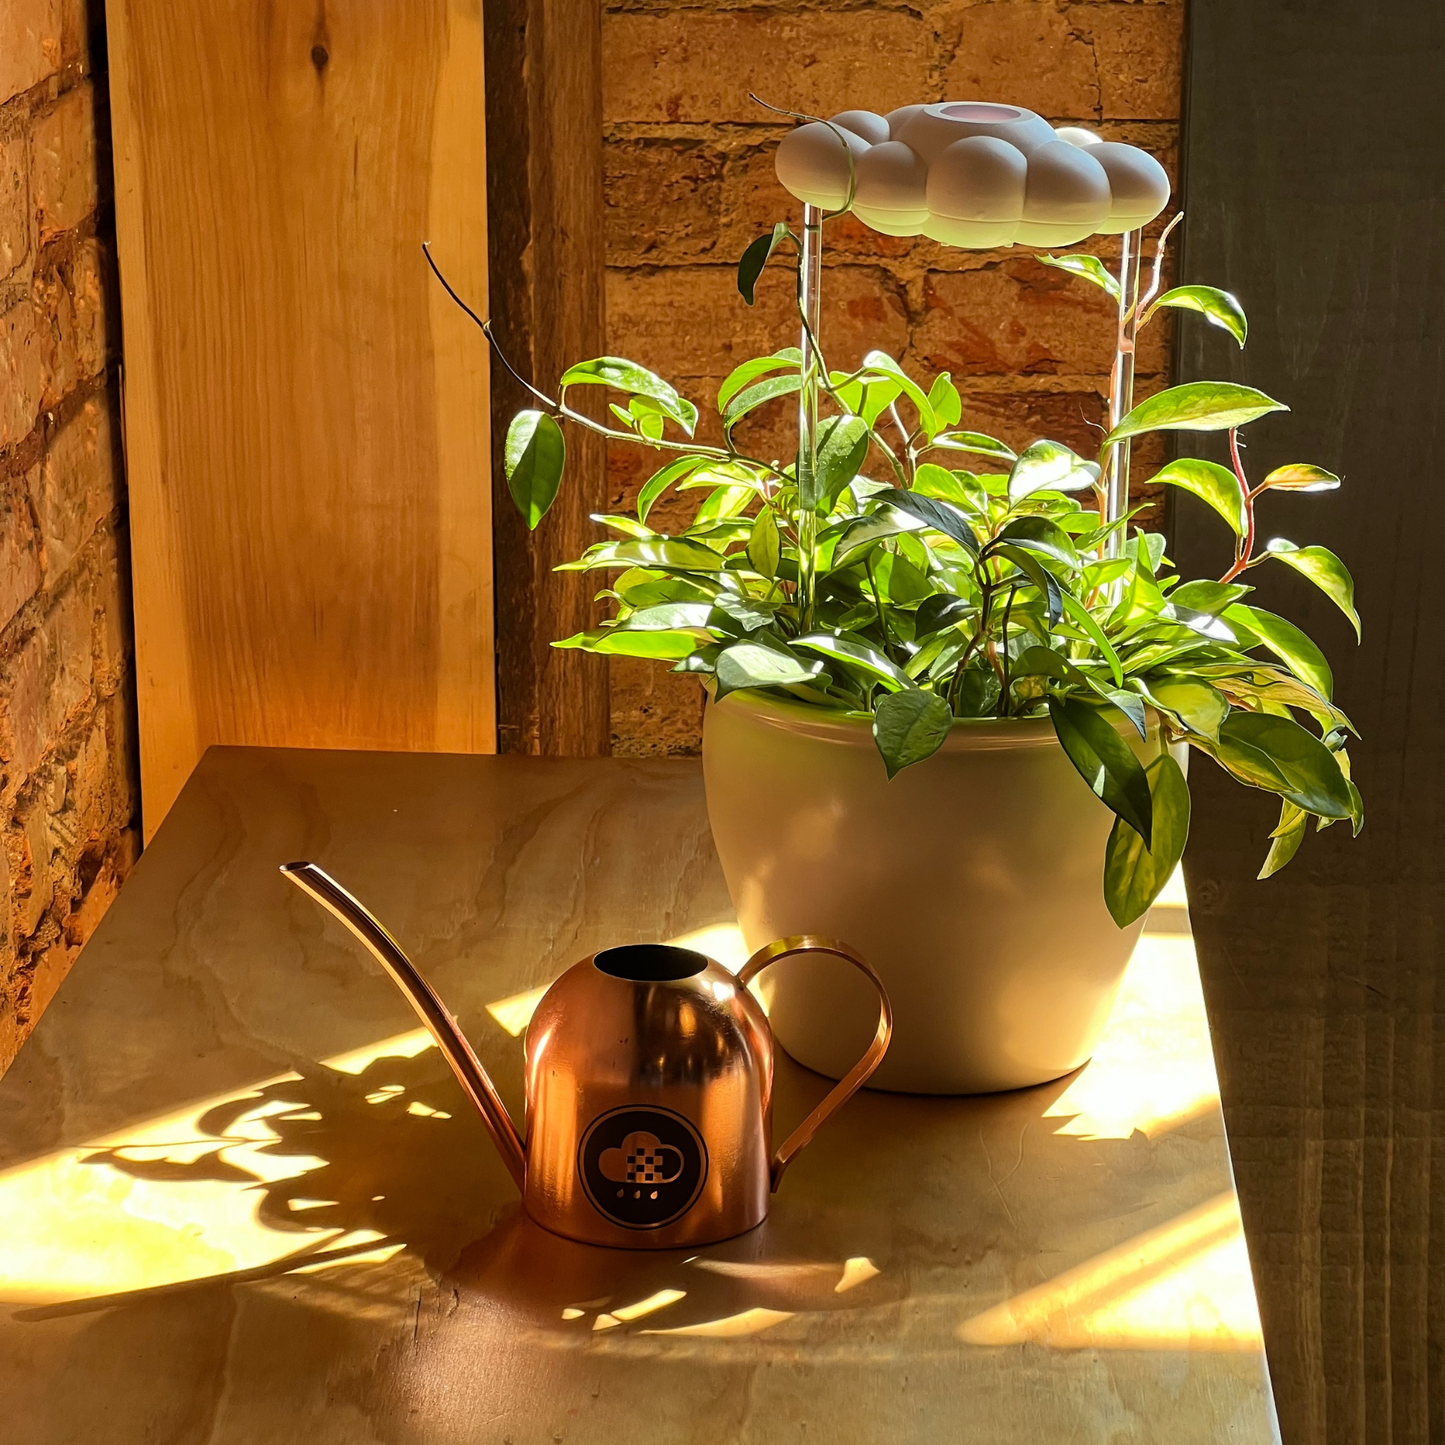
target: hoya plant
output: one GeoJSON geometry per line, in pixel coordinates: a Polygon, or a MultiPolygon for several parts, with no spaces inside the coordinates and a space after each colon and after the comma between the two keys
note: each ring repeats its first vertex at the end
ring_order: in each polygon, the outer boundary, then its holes
{"type": "MultiPolygon", "coordinates": [[[[797,262],[803,344],[743,362],[718,389],[722,445],[697,442],[698,407],[663,378],[626,358],[602,357],[567,368],[551,395],[518,376],[536,403],[512,419],[504,448],[507,485],[531,529],[551,508],[565,471],[567,428],[584,429],[655,452],[660,464],[639,492],[634,514],[595,516],[612,535],[560,569],[602,573],[611,618],[554,646],[653,660],[704,677],[714,699],[745,690],[868,719],[889,778],[935,753],[956,722],[1047,717],[1081,777],[1115,814],[1104,866],[1105,901],[1120,928],[1147,910],[1182,857],[1191,804],[1184,774],[1166,744],[1188,744],[1246,785],[1278,794],[1281,812],[1260,877],[1281,869],[1299,848],[1309,822],[1363,824],[1345,745],[1352,724],[1333,701],[1331,669],[1316,644],[1288,619],[1249,603],[1249,573],[1259,565],[1288,566],[1322,589],[1360,630],[1349,572],[1329,549],[1262,537],[1259,514],[1269,492],[1334,489],[1340,478],[1315,464],[1288,464],[1252,481],[1242,463],[1239,430],[1287,407],[1252,387],[1219,381],[1188,382],[1147,398],[1122,416],[1090,459],[1045,438],[1019,452],[966,425],[959,391],[947,373],[916,381],[887,352],[873,351],[853,368],[829,365],[803,294],[805,244],[782,223],[745,252],[737,280],[748,305],[762,268],[776,257],[797,262]],[[1106,480],[1132,438],[1154,431],[1227,432],[1229,466],[1196,457],[1171,461],[1152,480],[1194,493],[1234,536],[1233,561],[1219,578],[1181,578],[1167,554],[1164,535],[1134,524],[1138,507],[1109,516],[1106,480]],[[798,407],[798,449],[789,457],[752,456],[735,441],[738,424],[761,407],[798,407]],[[670,489],[700,493],[694,519],[674,536],[651,525],[655,504],[670,489]],[[598,422],[574,404],[579,388],[606,388],[612,422],[598,422]]],[[[1137,335],[1166,307],[1195,310],[1245,345],[1246,319],[1236,299],[1220,289],[1192,284],[1159,294],[1162,238],[1148,288],[1121,312],[1121,334],[1137,335]]],[[[1119,284],[1095,256],[1038,257],[1119,297],[1119,284]]]]}

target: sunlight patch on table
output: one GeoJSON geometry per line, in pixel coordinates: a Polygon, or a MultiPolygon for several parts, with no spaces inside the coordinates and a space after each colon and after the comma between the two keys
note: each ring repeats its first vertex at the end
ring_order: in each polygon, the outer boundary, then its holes
{"type": "Polygon", "coordinates": [[[1146,935],[1140,940],[1125,975],[1109,1024],[1090,1062],[1045,1112],[1045,1118],[1064,1119],[1054,1133],[1088,1140],[1129,1138],[1136,1130],[1152,1138],[1218,1108],[1219,1094],[1207,1019],[1193,943],[1187,935],[1146,935]]]}
{"type": "MultiPolygon", "coordinates": [[[[0,1173],[0,1217],[7,1221],[4,1245],[0,1250],[0,1302],[36,1305],[78,1300],[193,1281],[266,1267],[294,1255],[326,1252],[330,1258],[309,1265],[302,1257],[290,1268],[316,1271],[390,1257],[400,1246],[363,1247],[385,1237],[372,1229],[278,1229],[259,1217],[265,1185],[302,1178],[328,1162],[314,1155],[266,1152],[281,1137],[268,1120],[314,1118],[308,1105],[261,1099],[229,1120],[220,1134],[200,1121],[220,1106],[243,1103],[252,1093],[300,1079],[290,1073],[191,1104],[75,1148],[57,1151],[0,1173]]],[[[358,1075],[379,1058],[415,1056],[433,1044],[425,1029],[416,1029],[325,1060],[332,1070],[358,1075]]],[[[379,1106],[395,1096],[386,1089],[369,1098],[379,1106]]]]}
{"type": "Polygon", "coordinates": [[[1263,1346],[1260,1322],[1237,1201],[1231,1190],[1172,1220],[965,1321],[958,1329],[959,1338],[970,1345],[991,1346],[1033,1344],[1062,1349],[1260,1350],[1263,1346]]]}

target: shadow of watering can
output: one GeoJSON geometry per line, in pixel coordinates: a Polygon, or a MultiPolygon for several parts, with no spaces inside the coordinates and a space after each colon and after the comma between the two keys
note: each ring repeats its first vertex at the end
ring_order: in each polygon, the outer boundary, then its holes
{"type": "Polygon", "coordinates": [[[788,1162],[879,1066],[892,1034],[892,1013],[884,988],[872,969],[844,944],[812,935],[781,939],[756,952],[736,976],[699,952],[669,945],[642,944],[608,948],[574,965],[550,986],[531,1018],[525,1041],[526,1140],[520,1136],[488,1076],[448,1010],[386,930],[365,907],[314,864],[296,861],[280,870],[363,942],[409,999],[477,1110],[520,1189],[526,1211],[539,1226],[576,1241],[625,1248],[684,1249],[728,1238],[759,1225],[788,1162]],[[765,1014],[746,986],[766,967],[805,951],[833,954],[860,970],[879,992],[879,1027],[864,1055],[774,1153],[770,1151],[774,1044],[765,1014]]]}

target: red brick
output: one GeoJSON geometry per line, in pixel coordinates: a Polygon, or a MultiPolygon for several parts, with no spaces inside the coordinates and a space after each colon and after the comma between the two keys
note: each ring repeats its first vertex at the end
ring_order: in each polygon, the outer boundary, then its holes
{"type": "Polygon", "coordinates": [[[943,13],[938,24],[951,53],[944,70],[944,89],[948,98],[1010,103],[1030,109],[1050,119],[1085,119],[1097,116],[1100,108],[1100,77],[1091,45],[1067,12],[1049,0],[1012,0],[1008,3],[978,3],[943,13]]]}
{"type": "Polygon", "coordinates": [[[68,591],[21,647],[14,664],[7,710],[13,750],[11,760],[20,777],[30,773],[49,747],[58,740],[68,718],[90,696],[93,661],[92,627],[93,607],[88,589],[75,588],[68,591]]]}
{"type": "Polygon", "coordinates": [[[635,757],[694,756],[700,752],[702,716],[706,696],[696,675],[673,674],[666,665],[636,659],[614,658],[611,663],[611,713],[614,755],[635,757]]]}
{"type": "Polygon", "coordinates": [[[22,821],[15,838],[19,846],[19,867],[14,870],[14,892],[13,925],[16,935],[23,938],[33,933],[51,903],[54,891],[51,873],[51,848],[44,807],[36,804],[22,821]]]}
{"type": "Polygon", "coordinates": [[[59,69],[62,58],[62,26],[60,0],[0,0],[0,104],[34,86],[59,69]]]}
{"type": "Polygon", "coordinates": [[[133,651],[131,592],[125,557],[113,532],[103,532],[93,552],[87,585],[96,623],[95,636],[94,684],[100,695],[110,694],[124,685],[133,651]]]}
{"type": "Polygon", "coordinates": [[[1108,3],[1070,6],[1066,12],[1070,25],[1090,40],[1097,63],[1103,116],[1175,120],[1179,116],[1183,41],[1183,7],[1178,5],[1108,3]]]}
{"type": "Polygon", "coordinates": [[[38,213],[41,243],[73,228],[96,208],[98,188],[93,84],[86,81],[64,94],[49,113],[36,120],[32,135],[31,179],[33,200],[38,213]]]}
{"type": "Polygon", "coordinates": [[[50,442],[42,467],[37,502],[46,573],[53,575],[69,567],[98,524],[115,509],[119,498],[117,466],[113,445],[114,418],[105,394],[90,398],[50,442]]]}
{"type": "Polygon", "coordinates": [[[932,373],[947,370],[954,375],[1107,375],[1113,361],[1117,307],[1104,292],[1064,273],[1046,268],[1022,255],[986,268],[950,273],[929,273],[925,287],[923,320],[913,333],[912,346],[923,368],[932,373]]]}
{"type": "Polygon", "coordinates": [[[26,260],[29,254],[30,208],[27,177],[26,143],[23,136],[17,136],[0,145],[0,279],[7,277],[26,260]]]}
{"type": "Polygon", "coordinates": [[[718,241],[719,205],[724,158],[709,141],[617,136],[604,147],[606,246],[609,265],[633,265],[694,260],[713,252],[718,241]]]}
{"type": "Polygon", "coordinates": [[[614,12],[603,16],[604,117],[607,121],[688,122],[759,122],[769,114],[747,98],[750,90],[772,104],[811,114],[829,115],[850,107],[884,111],[932,97],[928,81],[933,59],[933,29],[914,13],[876,9],[792,12],[772,9],[723,11],[691,9],[672,12],[614,12]]]}
{"type": "Polygon", "coordinates": [[[0,493],[0,632],[7,625],[21,607],[39,588],[41,580],[40,548],[31,519],[27,493],[38,483],[39,467],[33,469],[25,488],[13,485],[0,493]]]}
{"type": "MultiPolygon", "coordinates": [[[[765,272],[756,289],[756,305],[749,308],[737,293],[734,267],[674,267],[641,273],[609,272],[607,305],[609,346],[677,382],[722,376],[745,359],[797,343],[798,329],[794,272],[781,263],[765,272]]],[[[820,340],[833,367],[855,365],[867,351],[876,348],[899,354],[908,342],[906,303],[886,274],[876,268],[838,266],[825,269],[820,340]]],[[[700,407],[714,398],[694,396],[700,407]]]]}
{"type": "Polygon", "coordinates": [[[11,445],[27,436],[35,424],[40,408],[44,389],[45,369],[34,309],[29,299],[21,299],[0,316],[0,448],[11,445]]]}

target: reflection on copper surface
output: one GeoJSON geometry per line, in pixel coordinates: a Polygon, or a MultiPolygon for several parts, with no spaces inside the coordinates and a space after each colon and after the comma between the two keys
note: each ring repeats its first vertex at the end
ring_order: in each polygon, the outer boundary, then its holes
{"type": "Polygon", "coordinates": [[[1262,1336],[1237,1202],[1232,1192],[1225,1192],[1172,1220],[965,1321],[958,1329],[959,1339],[974,1345],[1040,1344],[1056,1348],[1182,1349],[1259,1350],[1262,1336]]]}

